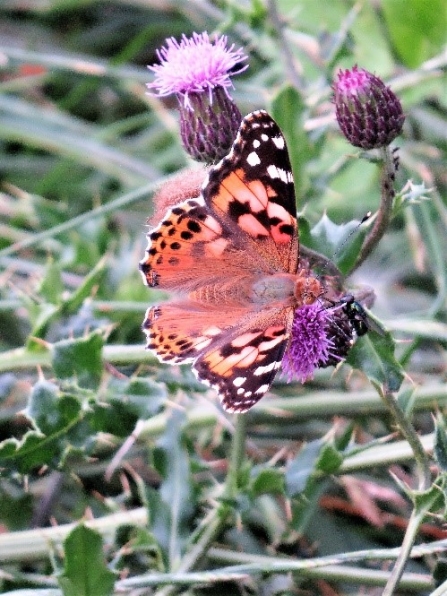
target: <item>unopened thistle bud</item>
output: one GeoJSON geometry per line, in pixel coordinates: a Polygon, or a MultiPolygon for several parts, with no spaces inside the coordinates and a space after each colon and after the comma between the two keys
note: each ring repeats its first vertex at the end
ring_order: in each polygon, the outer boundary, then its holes
{"type": "Polygon", "coordinates": [[[405,118],[399,99],[382,80],[364,69],[355,66],[350,70],[340,70],[336,81],[333,86],[336,117],[342,133],[351,144],[366,150],[388,146],[401,132],[405,118]]]}
{"type": "Polygon", "coordinates": [[[248,67],[242,63],[247,59],[242,49],[235,49],[234,45],[227,47],[227,36],[217,37],[214,42],[210,42],[209,35],[205,32],[200,34],[194,33],[191,39],[183,35],[180,42],[172,38],[167,39],[166,46],[157,51],[160,64],[148,67],[155,73],[155,80],[147,85],[149,89],[153,89],[158,96],[176,95],[179,101],[181,138],[186,151],[194,159],[208,163],[216,162],[227,154],[234,141],[242,119],[240,112],[229,94],[229,90],[232,86],[231,76],[240,73],[248,67]]]}

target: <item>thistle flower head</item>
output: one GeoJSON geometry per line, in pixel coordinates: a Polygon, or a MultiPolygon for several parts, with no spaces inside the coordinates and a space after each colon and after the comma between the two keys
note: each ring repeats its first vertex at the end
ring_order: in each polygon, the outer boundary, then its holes
{"type": "Polygon", "coordinates": [[[161,63],[147,67],[155,73],[155,80],[146,86],[150,89],[154,89],[159,96],[167,96],[173,94],[181,95],[186,106],[192,108],[189,97],[191,93],[211,93],[217,86],[226,89],[233,86],[231,81],[230,74],[235,75],[246,69],[247,65],[240,64],[247,59],[242,49],[235,49],[234,44],[229,47],[227,45],[227,37],[223,35],[216,37],[215,41],[211,42],[207,33],[205,32],[199,34],[194,32],[191,39],[183,35],[180,42],[173,37],[166,39],[166,45],[156,52],[161,63]]]}
{"type": "Polygon", "coordinates": [[[208,163],[217,161],[226,155],[230,149],[237,133],[242,117],[240,112],[229,94],[229,90],[233,85],[230,75],[238,74],[248,67],[243,63],[247,58],[241,49],[235,49],[234,44],[228,47],[227,37],[222,35],[211,42],[207,33],[193,33],[191,39],[183,35],[180,41],[170,38],[166,41],[166,45],[156,52],[161,64],[149,66],[155,75],[155,80],[146,86],[158,96],[176,95],[179,102],[180,116],[180,132],[183,144],[189,155],[194,159],[208,163]]]}
{"type": "Polygon", "coordinates": [[[282,362],[283,370],[288,380],[296,379],[302,382],[312,378],[314,371],[330,358],[334,345],[328,334],[331,317],[329,310],[324,308],[318,301],[310,305],[303,305],[295,311],[290,342],[282,362]]]}
{"type": "Polygon", "coordinates": [[[329,353],[326,359],[319,362],[317,367],[324,368],[331,366],[335,366],[345,359],[354,342],[355,320],[354,322],[344,302],[339,302],[333,307],[326,309],[328,316],[328,323],[326,329],[327,336],[331,346],[329,353]]]}
{"type": "Polygon", "coordinates": [[[366,70],[354,66],[352,69],[338,72],[338,76],[333,86],[336,117],[342,133],[352,145],[366,149],[384,147],[390,144],[401,132],[405,118],[400,101],[390,88],[385,85],[382,80],[366,70]]]}

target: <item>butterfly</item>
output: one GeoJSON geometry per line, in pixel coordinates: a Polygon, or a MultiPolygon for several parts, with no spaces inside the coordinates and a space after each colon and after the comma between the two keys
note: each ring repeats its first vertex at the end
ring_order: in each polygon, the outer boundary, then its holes
{"type": "Polygon", "coordinates": [[[257,110],[243,119],[231,150],[219,163],[210,169],[199,196],[185,200],[169,209],[162,221],[147,235],[148,245],[139,269],[147,286],[173,292],[175,299],[148,309],[142,327],[147,336],[147,348],[153,350],[161,361],[176,364],[190,363],[198,379],[216,390],[226,411],[245,412],[260,400],[269,389],[278,370],[288,344],[295,310],[301,306],[313,303],[324,292],[321,282],[300,264],[297,219],[293,176],[285,139],[279,127],[266,111],[257,110]]]}

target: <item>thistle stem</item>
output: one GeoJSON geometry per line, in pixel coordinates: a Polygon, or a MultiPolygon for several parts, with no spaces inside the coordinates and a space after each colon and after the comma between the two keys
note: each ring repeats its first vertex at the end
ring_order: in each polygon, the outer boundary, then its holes
{"type": "MultiPolygon", "coordinates": [[[[245,414],[236,414],[235,427],[232,440],[230,462],[223,493],[223,499],[219,506],[209,515],[205,529],[196,543],[192,545],[190,549],[184,556],[176,572],[181,573],[187,572],[194,568],[197,564],[205,555],[210,545],[221,532],[225,526],[233,510],[229,501],[235,500],[238,490],[238,481],[240,470],[244,460],[245,453],[246,433],[247,423],[245,414]]],[[[169,596],[177,591],[179,587],[174,585],[164,587],[156,592],[157,596],[169,596]]]]}
{"type": "MultiPolygon", "coordinates": [[[[431,478],[428,458],[425,452],[421,442],[413,426],[409,421],[400,407],[391,391],[385,388],[381,395],[385,403],[392,414],[401,433],[411,446],[417,466],[418,480],[418,490],[425,491],[429,489],[431,482],[431,478]]],[[[382,596],[392,596],[402,576],[417,534],[419,528],[427,511],[420,512],[414,506],[399,553],[382,596]]]]}
{"type": "Polygon", "coordinates": [[[379,208],[374,225],[371,231],[367,236],[360,250],[359,255],[350,273],[359,268],[360,266],[372,252],[381,239],[384,235],[389,225],[391,218],[393,205],[393,201],[395,194],[394,188],[395,172],[395,166],[389,146],[380,149],[383,160],[383,166],[381,180],[381,199],[379,208]]]}
{"type": "Polygon", "coordinates": [[[247,427],[246,414],[236,414],[235,426],[232,443],[230,466],[228,471],[224,493],[224,498],[231,500],[235,499],[237,495],[239,474],[245,457],[246,431],[247,427]]]}
{"type": "Polygon", "coordinates": [[[413,426],[409,421],[400,407],[391,391],[385,389],[379,393],[393,417],[400,432],[408,442],[413,452],[417,468],[418,480],[418,489],[422,491],[427,490],[431,484],[431,478],[429,460],[420,440],[413,426]]]}
{"type": "Polygon", "coordinates": [[[424,516],[414,510],[413,510],[408,523],[403,542],[400,548],[400,551],[385,587],[382,596],[392,596],[399,583],[404,572],[405,566],[410,556],[413,545],[424,516]]]}

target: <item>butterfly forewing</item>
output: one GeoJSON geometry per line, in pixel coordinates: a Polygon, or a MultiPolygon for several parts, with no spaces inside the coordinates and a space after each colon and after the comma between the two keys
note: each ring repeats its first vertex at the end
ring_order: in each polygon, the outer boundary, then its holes
{"type": "Polygon", "coordinates": [[[251,114],[244,119],[233,147],[228,156],[210,171],[203,193],[207,204],[226,221],[230,220],[236,224],[235,234],[243,234],[247,248],[254,245],[256,252],[270,262],[276,270],[280,269],[292,273],[296,273],[298,262],[298,239],[295,196],[293,177],[285,139],[277,125],[267,112],[260,110],[251,114]]]}

